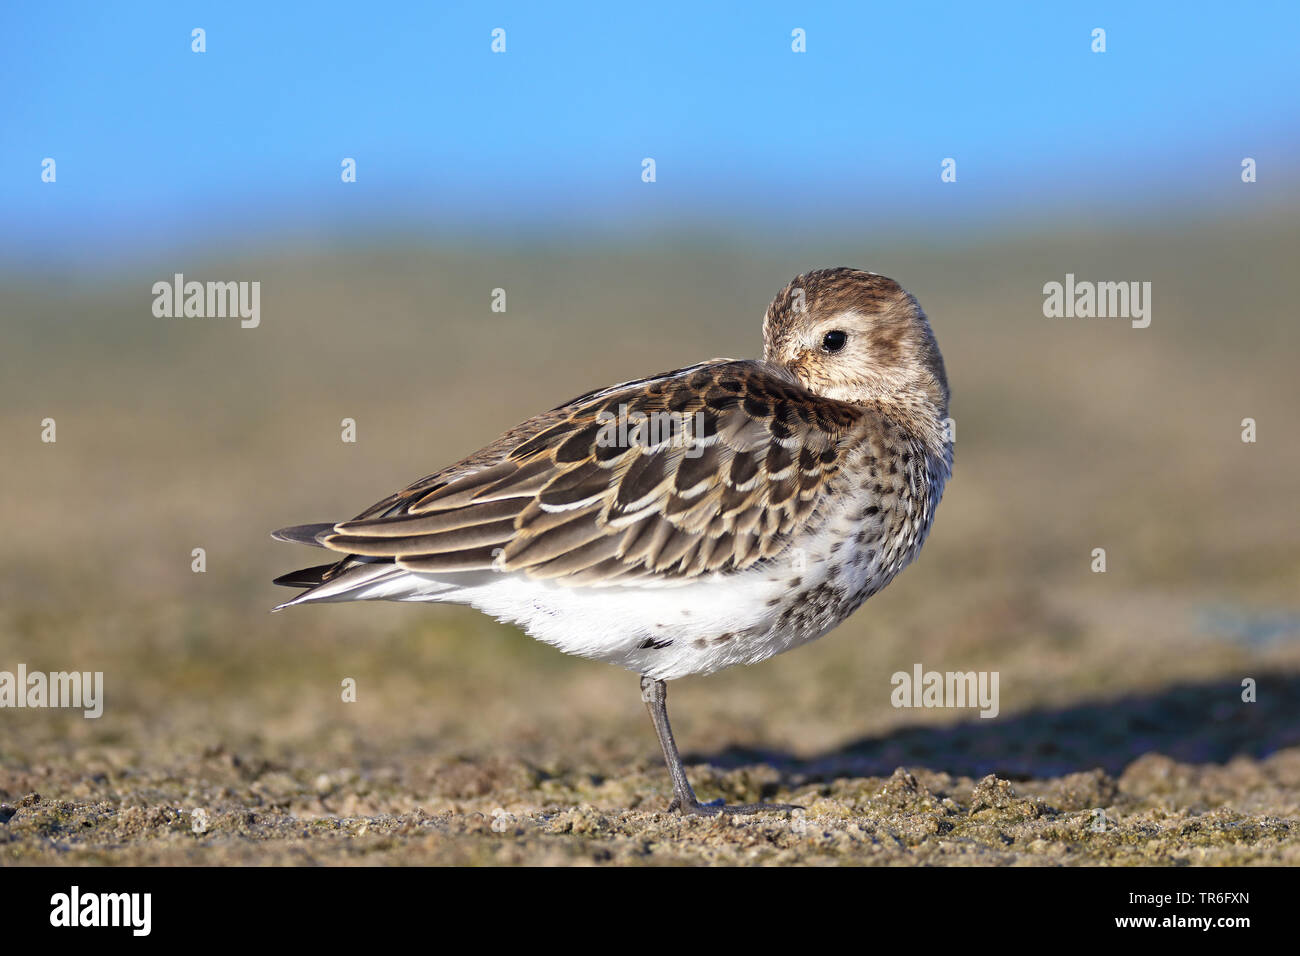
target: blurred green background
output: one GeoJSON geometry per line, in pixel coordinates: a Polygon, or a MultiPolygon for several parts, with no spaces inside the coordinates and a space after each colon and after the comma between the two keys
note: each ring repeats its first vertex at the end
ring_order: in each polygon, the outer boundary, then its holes
{"type": "MultiPolygon", "coordinates": [[[[567,741],[616,720],[634,723],[636,747],[651,748],[629,673],[567,658],[461,608],[337,604],[266,613],[285,594],[269,578],[317,555],[266,537],[283,524],[349,517],[393,489],[472,451],[520,419],[590,388],[714,356],[756,356],[766,299],[801,268],[857,264],[897,277],[927,308],[949,367],[957,432],[955,474],[921,561],[829,638],[789,656],[682,686],[677,706],[687,746],[760,745],[809,753],[907,723],[953,720],[953,714],[890,709],[888,675],[911,664],[1002,672],[1003,714],[1217,677],[1258,676],[1296,664],[1294,493],[1299,456],[1292,274],[1299,246],[1293,216],[1132,235],[1005,235],[995,242],[830,243],[779,250],[701,240],[511,250],[400,245],[197,260],[191,276],[262,276],[262,326],[243,330],[234,319],[155,319],[149,289],[159,270],[70,285],[9,278],[2,369],[6,464],[0,661],[53,671],[71,666],[106,672],[108,708],[100,721],[52,722],[75,739],[113,740],[137,719],[152,729],[264,735],[413,733],[443,742],[462,733],[509,750],[518,734],[567,741]],[[1040,286],[1063,275],[1141,277],[1153,283],[1153,323],[1145,330],[1116,319],[1044,319],[1040,286]],[[359,679],[360,702],[342,707],[336,690],[343,675],[359,679]],[[1242,418],[1258,420],[1258,443],[1241,442],[1242,418]],[[39,441],[43,418],[57,420],[57,444],[39,441]],[[1108,573],[1090,572],[1095,547],[1107,549],[1108,573]],[[342,418],[357,420],[357,443],[340,441],[342,418]],[[491,312],[492,289],[507,289],[507,313],[491,312]],[[194,547],[207,549],[207,573],[190,571],[194,547]],[[689,726],[718,721],[704,741],[689,726]]],[[[51,714],[5,715],[26,734],[51,732],[51,714]]]]}

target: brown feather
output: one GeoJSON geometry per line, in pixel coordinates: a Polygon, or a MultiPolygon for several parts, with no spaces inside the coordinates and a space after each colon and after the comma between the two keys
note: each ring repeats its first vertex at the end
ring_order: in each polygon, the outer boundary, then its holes
{"type": "Polygon", "coordinates": [[[492,568],[577,583],[633,581],[646,576],[685,580],[705,573],[734,571],[779,553],[814,512],[849,443],[844,430],[861,416],[859,410],[811,394],[782,371],[758,362],[719,361],[592,393],[520,425],[477,454],[390,497],[322,539],[323,545],[352,555],[395,559],[400,567],[432,573],[492,568]],[[628,429],[642,444],[610,445],[605,439],[616,430],[598,413],[621,409],[649,416],[662,427],[656,434],[628,429]],[[666,411],[683,417],[702,410],[703,426],[696,435],[697,419],[653,419],[666,411]]]}

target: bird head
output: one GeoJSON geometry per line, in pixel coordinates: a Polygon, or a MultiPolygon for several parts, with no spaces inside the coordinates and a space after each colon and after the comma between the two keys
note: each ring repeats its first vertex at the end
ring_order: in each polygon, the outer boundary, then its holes
{"type": "Polygon", "coordinates": [[[843,267],[812,271],[795,277],[773,300],[766,313],[764,323],[764,361],[787,370],[813,393],[844,402],[930,403],[941,417],[946,416],[949,394],[943,360],[927,320],[916,299],[890,278],[865,271],[843,267]]]}

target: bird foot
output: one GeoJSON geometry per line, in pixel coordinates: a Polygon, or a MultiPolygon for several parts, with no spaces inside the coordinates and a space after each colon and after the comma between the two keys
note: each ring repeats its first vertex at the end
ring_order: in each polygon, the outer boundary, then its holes
{"type": "Polygon", "coordinates": [[[786,804],[761,804],[727,805],[721,799],[702,804],[694,799],[685,802],[679,797],[674,797],[668,808],[668,812],[677,812],[683,815],[709,817],[723,815],[748,815],[762,813],[784,813],[806,809],[800,805],[786,804]]]}

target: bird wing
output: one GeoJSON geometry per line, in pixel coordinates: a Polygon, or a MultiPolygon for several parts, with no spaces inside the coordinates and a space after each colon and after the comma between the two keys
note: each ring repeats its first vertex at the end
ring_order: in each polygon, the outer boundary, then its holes
{"type": "Polygon", "coordinates": [[[330,531],[310,530],[313,541],[360,559],[388,560],[409,571],[432,573],[492,569],[574,584],[685,581],[707,573],[737,571],[780,552],[812,513],[848,449],[847,435],[862,413],[853,406],[815,396],[783,372],[757,361],[723,361],[685,369],[584,395],[512,430],[476,456],[410,486],[330,531]]]}

